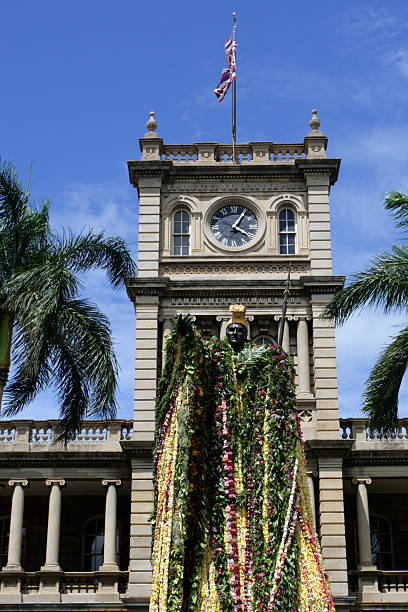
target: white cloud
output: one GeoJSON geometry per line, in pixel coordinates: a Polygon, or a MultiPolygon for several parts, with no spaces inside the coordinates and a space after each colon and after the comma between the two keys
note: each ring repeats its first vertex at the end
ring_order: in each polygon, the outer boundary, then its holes
{"type": "Polygon", "coordinates": [[[393,65],[400,71],[403,76],[408,77],[408,51],[399,49],[401,50],[396,50],[392,51],[385,56],[384,61],[386,64],[393,65]]]}
{"type": "Polygon", "coordinates": [[[51,207],[51,222],[53,226],[68,226],[77,232],[90,227],[97,231],[105,230],[107,235],[118,235],[135,244],[137,239],[138,206],[136,191],[125,185],[113,182],[93,184],[75,183],[64,187],[51,207]]]}

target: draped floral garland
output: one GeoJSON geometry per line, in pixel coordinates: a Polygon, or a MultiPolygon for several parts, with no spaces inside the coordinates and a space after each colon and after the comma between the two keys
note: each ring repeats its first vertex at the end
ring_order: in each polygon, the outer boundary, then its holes
{"type": "Polygon", "coordinates": [[[159,384],[156,408],[156,437],[154,467],[155,505],[152,517],[153,535],[152,552],[153,578],[150,612],[205,612],[305,611],[321,612],[334,610],[329,584],[323,572],[319,546],[313,524],[299,421],[295,409],[294,374],[291,362],[278,346],[256,347],[250,344],[236,356],[227,341],[203,341],[194,326],[182,337],[176,323],[167,344],[167,358],[162,378],[159,384]]]}

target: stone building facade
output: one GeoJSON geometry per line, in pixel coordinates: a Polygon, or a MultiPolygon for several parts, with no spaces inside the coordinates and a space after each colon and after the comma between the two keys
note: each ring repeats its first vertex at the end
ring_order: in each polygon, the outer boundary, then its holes
{"type": "Polygon", "coordinates": [[[138,275],[126,283],[136,314],[135,404],[133,421],[88,422],[66,446],[53,444],[55,421],[13,421],[0,423],[0,610],[147,610],[151,579],[149,515],[152,509],[152,452],[156,383],[162,367],[166,336],[177,313],[191,314],[204,336],[224,336],[231,303],[246,303],[252,341],[271,344],[277,340],[285,282],[291,267],[290,297],[283,332],[283,345],[295,361],[298,408],[306,444],[310,490],[326,568],[338,610],[408,610],[408,524],[407,505],[408,421],[402,420],[396,436],[385,439],[368,430],[365,419],[339,419],[334,325],[318,317],[328,300],[342,285],[345,278],[332,275],[329,195],[338,177],[340,161],[326,156],[327,141],[314,110],[308,134],[301,143],[252,142],[236,146],[205,143],[166,146],[156,132],[157,125],[152,113],[147,125],[148,131],[140,141],[141,160],[128,162],[130,181],[139,194],[138,275]]]}

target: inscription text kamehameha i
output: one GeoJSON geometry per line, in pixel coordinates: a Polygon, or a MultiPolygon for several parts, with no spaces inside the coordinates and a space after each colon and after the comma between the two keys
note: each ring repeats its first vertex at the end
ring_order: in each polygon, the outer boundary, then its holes
{"type": "Polygon", "coordinates": [[[306,191],[305,183],[301,182],[291,182],[253,181],[249,180],[243,181],[229,181],[227,182],[210,180],[212,181],[176,181],[172,183],[166,183],[163,187],[163,191],[186,192],[221,192],[225,193],[236,192],[268,192],[291,191],[306,191]]]}

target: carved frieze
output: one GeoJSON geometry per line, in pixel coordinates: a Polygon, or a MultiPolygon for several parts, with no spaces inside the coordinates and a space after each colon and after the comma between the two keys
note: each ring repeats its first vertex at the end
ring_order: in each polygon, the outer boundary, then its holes
{"type": "MultiPolygon", "coordinates": [[[[282,295],[245,295],[237,293],[226,296],[172,296],[170,299],[171,306],[229,306],[232,302],[243,303],[249,307],[259,305],[274,305],[281,306],[282,300],[282,295]]],[[[300,304],[301,300],[300,296],[289,296],[289,304],[300,304]]]]}
{"type": "Polygon", "coordinates": [[[250,180],[230,180],[226,181],[222,180],[187,180],[183,179],[172,182],[168,182],[163,185],[163,192],[176,192],[181,193],[192,192],[225,193],[276,192],[284,191],[297,192],[305,192],[306,188],[305,183],[299,181],[295,182],[285,181],[283,178],[278,181],[250,180]]]}
{"type": "MultiPolygon", "coordinates": [[[[162,267],[162,271],[163,275],[192,274],[208,274],[212,275],[225,274],[270,274],[287,273],[289,269],[289,264],[278,263],[264,264],[245,264],[237,262],[238,263],[212,264],[200,264],[196,263],[192,264],[185,263],[181,264],[167,264],[162,267]]],[[[306,263],[294,264],[291,269],[292,273],[307,273],[311,267],[306,263]]]]}

